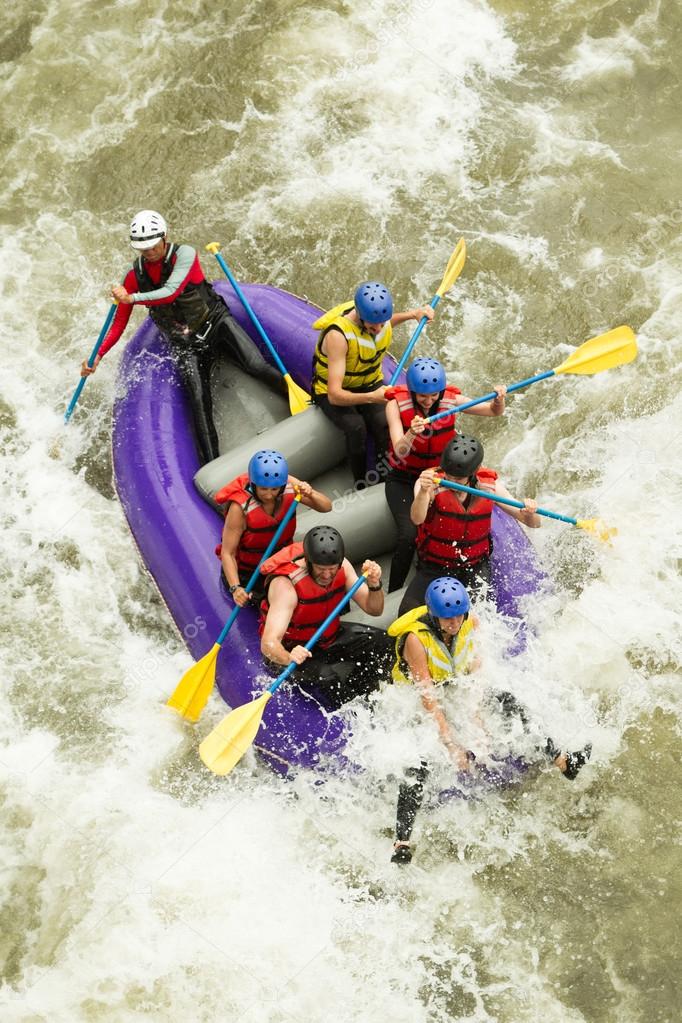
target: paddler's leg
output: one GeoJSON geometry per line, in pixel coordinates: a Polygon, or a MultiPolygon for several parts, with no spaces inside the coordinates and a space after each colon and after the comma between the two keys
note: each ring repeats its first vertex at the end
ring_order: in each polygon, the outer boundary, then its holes
{"type": "Polygon", "coordinates": [[[217,433],[213,421],[213,408],[210,377],[213,359],[209,344],[185,336],[181,338],[169,338],[176,363],[191,406],[196,438],[202,464],[206,464],[219,456],[219,446],[217,433]]]}
{"type": "MultiPolygon", "coordinates": [[[[297,669],[292,681],[316,698],[328,711],[334,711],[358,696],[366,696],[379,689],[382,683],[390,682],[391,670],[394,659],[394,644],[382,629],[359,623],[348,623],[343,625],[334,643],[324,649],[316,648],[311,658],[307,660],[297,669]]],[[[272,673],[278,673],[282,667],[265,662],[272,673]]]]}
{"type": "Polygon", "coordinates": [[[458,580],[472,594],[483,591],[492,599],[493,595],[491,584],[491,569],[489,557],[484,557],[473,565],[463,561],[447,567],[429,562],[418,561],[417,570],[404,595],[399,608],[399,616],[423,604],[426,589],[433,579],[443,576],[448,576],[458,580]]]}
{"type": "Polygon", "coordinates": [[[400,616],[411,610],[424,604],[426,589],[433,580],[449,573],[444,571],[442,567],[428,563],[418,562],[417,570],[406,591],[399,606],[398,615],[400,616]]]}
{"type": "MultiPolygon", "coordinates": [[[[318,647],[313,650],[312,656],[297,668],[290,681],[291,685],[297,685],[321,704],[326,711],[332,712],[340,708],[345,701],[343,697],[343,685],[349,673],[349,667],[327,662],[327,651],[318,647]]],[[[274,677],[280,674],[282,666],[264,658],[264,663],[268,672],[274,677]]]]}
{"type": "Polygon", "coordinates": [[[525,732],[528,732],[529,722],[527,713],[524,707],[512,693],[505,691],[500,691],[493,694],[501,712],[506,719],[510,720],[516,717],[521,723],[525,732]]]}
{"type": "Polygon", "coordinates": [[[346,669],[350,666],[350,672],[337,688],[337,694],[341,701],[341,705],[358,696],[365,696],[379,689],[382,685],[391,681],[391,671],[395,658],[395,643],[383,630],[368,624],[349,622],[342,625],[338,635],[331,647],[326,651],[327,661],[333,668],[335,664],[346,669]]]}
{"type": "Polygon", "coordinates": [[[388,592],[392,592],[402,587],[409,572],[414,557],[417,528],[411,521],[410,511],[414,496],[414,480],[401,480],[389,472],[385,486],[386,500],[397,527],[398,537],[391,563],[388,592]]]}
{"type": "Polygon", "coordinates": [[[217,341],[222,344],[228,357],[245,372],[264,381],[274,392],[286,396],[288,392],[287,384],[280,372],[266,361],[254,343],[225,307],[216,323],[213,333],[217,341]]]}
{"type": "Polygon", "coordinates": [[[402,782],[399,788],[396,816],[396,839],[391,862],[402,864],[411,862],[412,856],[410,841],[417,814],[423,802],[424,787],[429,771],[427,762],[422,760],[419,768],[410,768],[405,771],[406,776],[416,779],[412,782],[402,782]]]}
{"type": "MultiPolygon", "coordinates": [[[[583,766],[589,761],[592,749],[592,744],[588,743],[580,750],[569,753],[563,753],[551,738],[547,738],[543,751],[547,757],[562,773],[567,780],[574,780],[583,766]]],[[[505,691],[492,694],[500,710],[505,718],[510,721],[517,717],[526,733],[529,729],[529,717],[526,709],[514,695],[505,691]]]]}
{"type": "Polygon", "coordinates": [[[389,443],[389,434],[384,404],[367,404],[358,406],[358,410],[365,421],[367,428],[373,439],[375,455],[375,463],[377,467],[386,466],[389,443]]]}
{"type": "Polygon", "coordinates": [[[592,744],[588,743],[580,750],[570,753],[564,753],[560,751],[551,738],[548,738],[545,747],[544,751],[547,756],[560,771],[567,780],[575,780],[580,770],[590,760],[592,749],[592,744]]]}
{"type": "Polygon", "coordinates": [[[463,584],[470,594],[475,593],[484,593],[492,600],[494,596],[491,585],[491,569],[490,558],[487,556],[482,558],[474,564],[463,562],[461,567],[457,567],[454,571],[446,573],[458,579],[463,584]]]}
{"type": "Polygon", "coordinates": [[[364,419],[355,406],[333,406],[325,393],[315,396],[315,402],[323,412],[345,436],[347,455],[356,490],[364,489],[367,485],[366,477],[367,467],[366,456],[367,434],[367,427],[364,419]]]}

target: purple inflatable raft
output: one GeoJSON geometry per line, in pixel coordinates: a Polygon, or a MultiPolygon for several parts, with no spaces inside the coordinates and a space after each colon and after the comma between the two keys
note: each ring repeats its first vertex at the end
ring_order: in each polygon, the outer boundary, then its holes
{"type": "MultiPolygon", "coordinates": [[[[272,447],[284,452],[293,474],[314,484],[334,499],[334,510],[323,520],[342,529],[350,561],[387,557],[395,540],[394,525],[387,508],[382,483],[359,494],[349,493],[350,477],[343,465],[343,437],[315,407],[291,418],[286,399],[276,396],[226,362],[217,369],[214,387],[216,422],[224,455],[200,469],[189,406],[166,343],[149,318],[129,342],[121,362],[113,418],[113,449],[115,484],[135,542],[192,656],[198,660],[211,648],[233,608],[220,587],[220,563],[213,552],[222,531],[222,517],[211,499],[218,489],[245,469],[249,457],[259,448],[272,447]]],[[[271,767],[284,775],[293,766],[338,771],[345,762],[346,723],[340,714],[329,714],[295,685],[295,675],[267,705],[255,747],[271,767]]],[[[317,334],[311,326],[321,311],[311,303],[268,285],[243,286],[248,300],[293,379],[308,391],[312,356],[317,334]]],[[[532,548],[517,522],[495,509],[493,520],[493,579],[497,608],[502,614],[521,620],[521,600],[538,589],[543,579],[532,548]]],[[[272,680],[263,678],[255,609],[242,610],[221,648],[215,675],[220,695],[231,708],[249,701],[272,680]]],[[[239,301],[226,281],[213,285],[227,301],[232,313],[267,358],[267,353],[239,301]]],[[[297,539],[322,517],[310,510],[299,509],[297,539]]],[[[383,365],[386,382],[395,363],[389,356],[383,365]]]]}

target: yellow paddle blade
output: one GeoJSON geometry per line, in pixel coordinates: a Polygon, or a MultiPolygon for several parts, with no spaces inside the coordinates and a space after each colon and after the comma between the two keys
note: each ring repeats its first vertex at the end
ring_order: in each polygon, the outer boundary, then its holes
{"type": "Polygon", "coordinates": [[[310,395],[294,382],[288,373],[284,375],[288,390],[289,402],[291,414],[294,415],[307,410],[311,405],[310,395]]]}
{"type": "Polygon", "coordinates": [[[221,646],[216,642],[211,650],[198,661],[185,673],[171,696],[167,701],[167,705],[177,711],[184,718],[194,723],[198,721],[211,693],[215,681],[216,661],[221,646]]]}
{"type": "Polygon", "coordinates": [[[558,367],[554,370],[555,374],[567,373],[583,375],[591,375],[618,366],[626,364],[634,360],[637,354],[637,345],[635,335],[629,326],[623,325],[585,342],[558,367]]]}
{"type": "Polygon", "coordinates": [[[214,773],[221,776],[227,775],[239,761],[255,739],[265,707],[272,694],[268,690],[255,700],[233,710],[219,724],[202,742],[199,748],[200,756],[204,764],[214,773]]]}
{"type": "Polygon", "coordinates": [[[579,528],[583,529],[603,542],[610,544],[611,537],[617,535],[617,529],[614,527],[608,527],[602,520],[595,518],[596,519],[580,520],[578,519],[576,523],[579,528]]]}
{"type": "Polygon", "coordinates": [[[466,259],[466,245],[464,239],[461,238],[454,250],[447,265],[442,281],[436,293],[441,297],[451,288],[461,273],[466,259]]]}

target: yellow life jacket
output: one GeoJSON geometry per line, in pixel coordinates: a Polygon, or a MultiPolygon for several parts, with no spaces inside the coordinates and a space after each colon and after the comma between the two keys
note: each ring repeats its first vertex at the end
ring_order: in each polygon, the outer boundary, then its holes
{"type": "Polygon", "coordinates": [[[312,394],[326,394],[328,390],[328,357],[322,350],[323,339],[331,328],[337,329],[344,335],[348,347],[345,372],[342,383],[343,388],[350,391],[365,392],[383,384],[382,365],[383,357],[390,345],[392,338],[392,326],[388,321],[376,338],[364,332],[359,325],[348,319],[348,314],[354,310],[354,303],[350,300],[334,307],[315,321],[313,328],[321,331],[313,356],[312,394]]]}
{"type": "Polygon", "coordinates": [[[388,635],[396,638],[396,660],[392,670],[393,683],[408,684],[412,682],[407,665],[402,655],[407,636],[411,633],[416,634],[426,651],[428,670],[434,683],[444,683],[456,674],[463,674],[470,670],[475,658],[475,651],[473,635],[474,623],[470,617],[464,621],[457,635],[452,651],[437,637],[428,625],[428,608],[424,605],[405,613],[388,628],[388,635]]]}

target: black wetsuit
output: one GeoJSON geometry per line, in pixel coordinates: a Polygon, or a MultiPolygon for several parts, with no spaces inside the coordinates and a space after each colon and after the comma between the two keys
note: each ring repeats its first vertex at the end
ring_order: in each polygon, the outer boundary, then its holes
{"type": "MultiPolygon", "coordinates": [[[[123,284],[129,294],[134,296],[134,303],[148,306],[150,316],[168,339],[191,405],[198,446],[202,464],[219,456],[218,439],[214,424],[210,376],[215,363],[222,353],[250,375],[261,378],[276,392],[286,394],[286,386],[279,371],[267,363],[249,337],[232,316],[227,305],[204,278],[196,250],[189,245],[168,245],[163,260],[148,264],[141,255],[126,275],[123,284]]],[[[134,304],[120,303],[109,331],[100,349],[101,357],[121,338],[134,304]]]]}

